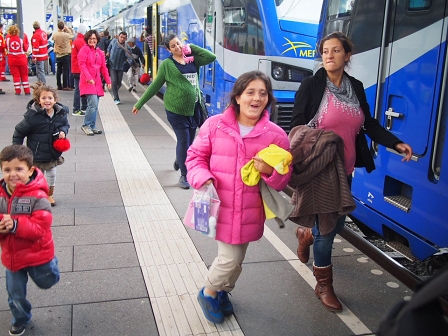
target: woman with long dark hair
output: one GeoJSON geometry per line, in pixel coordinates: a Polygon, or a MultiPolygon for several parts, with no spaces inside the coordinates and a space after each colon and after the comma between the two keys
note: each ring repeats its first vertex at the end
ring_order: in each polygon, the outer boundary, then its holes
{"type": "MultiPolygon", "coordinates": [[[[365,167],[368,172],[374,170],[374,163],[365,138],[364,132],[375,142],[405,154],[404,161],[410,161],[412,154],[412,148],[384,129],[376,119],[372,118],[362,83],[344,71],[351,58],[353,46],[352,42],[342,33],[334,32],[322,39],[319,46],[319,51],[322,56],[323,66],[312,76],[305,79],[296,94],[291,125],[291,129],[299,125],[307,125],[312,128],[332,131],[342,138],[345,170],[350,186],[351,178],[355,165],[365,167]]],[[[299,244],[298,251],[298,257],[304,263],[309,261],[310,247],[313,243],[313,272],[317,281],[315,292],[325,308],[334,312],[342,312],[342,306],[334,292],[333,285],[333,275],[331,258],[333,241],[335,236],[342,228],[345,222],[345,216],[339,217],[327,234],[321,234],[318,215],[313,228],[299,227],[296,232],[299,244]]]]}
{"type": "Polygon", "coordinates": [[[180,169],[181,173],[179,180],[179,186],[184,189],[189,189],[190,185],[187,179],[187,170],[185,163],[188,148],[193,142],[200,121],[199,106],[201,101],[201,97],[198,80],[200,67],[212,62],[217,58],[214,54],[207,50],[190,43],[187,48],[191,49],[191,54],[188,59],[185,57],[185,46],[176,35],[170,34],[165,42],[165,47],[172,55],[163,61],[158,69],[157,76],[139,100],[134,106],[132,112],[136,115],[144,104],[156,94],[165,83],[166,85],[166,91],[164,97],[164,104],[168,120],[174,131],[177,139],[176,152],[176,158],[174,162],[174,168],[176,171],[180,169]]]}

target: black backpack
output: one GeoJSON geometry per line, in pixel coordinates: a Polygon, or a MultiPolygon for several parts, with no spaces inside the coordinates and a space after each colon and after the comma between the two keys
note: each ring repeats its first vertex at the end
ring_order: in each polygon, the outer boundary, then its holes
{"type": "Polygon", "coordinates": [[[419,285],[410,301],[402,301],[396,304],[385,317],[380,324],[377,336],[399,336],[403,335],[410,336],[448,336],[448,321],[444,316],[442,308],[439,300],[439,296],[448,293],[448,266],[442,269],[430,279],[419,285]]]}

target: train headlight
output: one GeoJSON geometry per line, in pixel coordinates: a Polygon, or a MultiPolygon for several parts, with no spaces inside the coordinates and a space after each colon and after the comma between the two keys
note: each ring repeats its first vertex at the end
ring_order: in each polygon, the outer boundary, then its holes
{"type": "Polygon", "coordinates": [[[284,72],[283,67],[278,64],[275,65],[275,67],[273,63],[272,70],[272,77],[276,80],[283,80],[284,72]]]}
{"type": "Polygon", "coordinates": [[[274,80],[280,81],[297,82],[301,82],[305,78],[312,75],[312,70],[293,66],[290,65],[277,63],[273,62],[271,69],[271,75],[274,80]]]}

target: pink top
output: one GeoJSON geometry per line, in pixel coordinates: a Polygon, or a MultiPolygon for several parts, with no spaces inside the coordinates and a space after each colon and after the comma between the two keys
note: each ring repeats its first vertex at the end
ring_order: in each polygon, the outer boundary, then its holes
{"type": "Polygon", "coordinates": [[[338,100],[332,92],[327,88],[318,111],[317,128],[321,129],[330,130],[334,132],[342,138],[344,145],[344,162],[347,175],[353,173],[356,157],[355,140],[364,122],[364,114],[358,103],[357,106],[352,106],[338,100]]]}

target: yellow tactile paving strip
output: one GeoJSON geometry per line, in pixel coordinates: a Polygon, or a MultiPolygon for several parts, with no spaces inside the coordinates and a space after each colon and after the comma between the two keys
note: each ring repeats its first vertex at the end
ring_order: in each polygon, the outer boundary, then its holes
{"type": "Polygon", "coordinates": [[[198,291],[202,286],[207,268],[189,237],[178,215],[169,200],[153,171],[145,156],[110,94],[106,93],[100,101],[99,109],[104,130],[132,234],[139,261],[146,284],[158,329],[160,335],[244,335],[240,327],[233,315],[220,325],[216,325],[206,320],[196,298],[198,291]]]}

